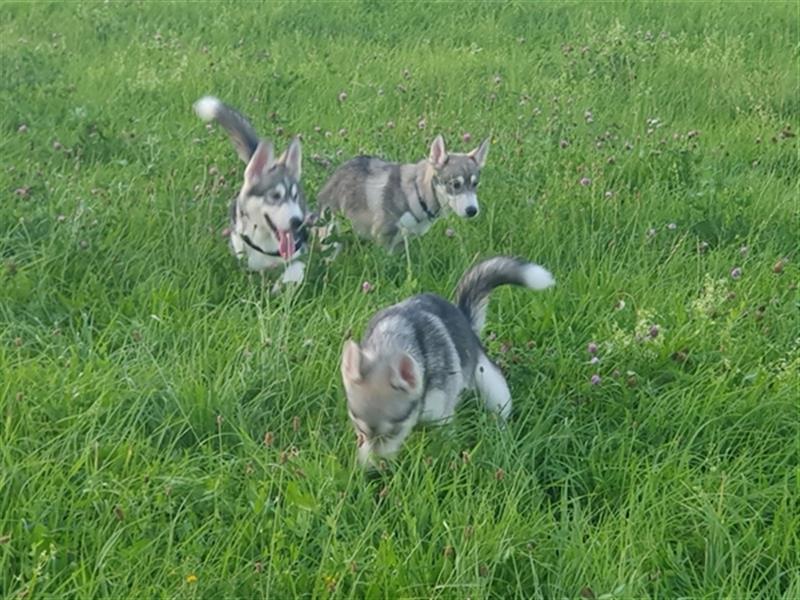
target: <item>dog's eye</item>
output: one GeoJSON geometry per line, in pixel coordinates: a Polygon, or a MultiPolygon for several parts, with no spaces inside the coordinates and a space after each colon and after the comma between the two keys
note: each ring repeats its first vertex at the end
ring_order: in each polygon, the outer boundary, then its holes
{"type": "Polygon", "coordinates": [[[270,199],[273,201],[279,201],[281,198],[281,193],[277,190],[270,193],[270,199]]]}
{"type": "Polygon", "coordinates": [[[479,185],[479,181],[477,177],[473,175],[470,180],[473,187],[477,187],[479,185]]]}
{"type": "Polygon", "coordinates": [[[460,180],[454,180],[452,183],[452,185],[455,190],[459,190],[461,188],[462,184],[460,180]]]}

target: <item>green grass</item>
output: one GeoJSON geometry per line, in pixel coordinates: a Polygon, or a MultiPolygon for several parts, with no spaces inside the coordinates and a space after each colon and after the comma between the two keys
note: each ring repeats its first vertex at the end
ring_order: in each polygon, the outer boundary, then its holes
{"type": "Polygon", "coordinates": [[[0,80],[0,418],[0,596],[11,598],[288,597],[426,598],[799,597],[800,587],[798,370],[800,366],[798,156],[800,116],[798,8],[795,3],[389,4],[224,4],[110,3],[6,4],[2,6],[0,80]],[[304,134],[304,185],[312,202],[330,167],[361,151],[413,162],[423,158],[435,133],[444,133],[453,149],[467,150],[489,133],[494,140],[481,188],[482,215],[474,221],[444,220],[410,246],[410,273],[403,255],[352,242],[332,267],[312,255],[306,283],[295,292],[270,298],[268,283],[237,268],[220,233],[243,170],[222,131],[206,128],[190,111],[193,100],[212,92],[239,108],[282,149],[297,132],[304,134]],[[498,253],[526,256],[552,269],[559,286],[545,293],[498,290],[488,314],[487,347],[505,368],[515,401],[515,419],[504,432],[467,396],[452,426],[415,431],[391,472],[369,483],[354,464],[355,446],[339,377],[340,344],[378,309],[422,290],[450,296],[458,277],[477,258],[498,253]],[[588,342],[599,344],[599,365],[589,365],[588,342]]]}

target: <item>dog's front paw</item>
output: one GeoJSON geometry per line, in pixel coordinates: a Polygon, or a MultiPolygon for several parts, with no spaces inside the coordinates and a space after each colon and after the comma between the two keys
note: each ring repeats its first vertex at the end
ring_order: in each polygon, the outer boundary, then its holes
{"type": "Polygon", "coordinates": [[[305,263],[298,261],[296,261],[289,264],[285,270],[281,279],[281,283],[300,283],[304,280],[305,263]]]}

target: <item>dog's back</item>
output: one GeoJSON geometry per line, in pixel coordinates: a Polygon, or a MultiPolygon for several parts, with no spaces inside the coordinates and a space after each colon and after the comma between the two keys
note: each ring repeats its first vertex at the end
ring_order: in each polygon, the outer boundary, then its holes
{"type": "Polygon", "coordinates": [[[428,383],[433,388],[444,388],[444,379],[460,371],[469,380],[482,346],[465,315],[459,308],[438,295],[426,293],[415,296],[381,311],[375,315],[368,325],[363,339],[365,348],[373,347],[379,351],[386,343],[388,337],[398,342],[401,347],[420,360],[425,367],[428,383]],[[387,320],[392,321],[392,327],[386,327],[387,320]]]}
{"type": "Polygon", "coordinates": [[[399,220],[408,210],[409,180],[413,179],[413,165],[405,165],[389,162],[377,157],[359,156],[347,162],[337,169],[318,194],[319,213],[323,214],[326,210],[339,211],[347,215],[352,223],[354,231],[362,237],[390,238],[396,233],[399,220]]]}
{"type": "Polygon", "coordinates": [[[371,173],[371,163],[381,160],[366,156],[360,156],[352,159],[339,167],[327,181],[317,195],[319,211],[321,212],[326,209],[337,210],[343,210],[343,206],[350,206],[363,208],[367,207],[366,193],[364,183],[371,173]]]}
{"type": "Polygon", "coordinates": [[[445,398],[455,403],[459,391],[466,385],[471,385],[477,362],[482,352],[480,343],[464,315],[456,306],[433,294],[421,294],[382,310],[373,317],[367,326],[359,353],[359,385],[350,388],[348,403],[351,418],[356,420],[361,431],[370,437],[394,439],[400,431],[415,424],[418,419],[431,420],[425,416],[432,408],[436,415],[446,416],[439,403],[429,402],[433,398],[445,398]],[[400,356],[407,356],[418,368],[417,393],[407,394],[386,378],[387,366],[391,373],[400,356]]]}

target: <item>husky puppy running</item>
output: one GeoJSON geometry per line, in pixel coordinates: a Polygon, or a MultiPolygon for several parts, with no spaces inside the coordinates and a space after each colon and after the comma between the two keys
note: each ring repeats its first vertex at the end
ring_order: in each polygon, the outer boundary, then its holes
{"type": "Polygon", "coordinates": [[[477,193],[481,170],[485,164],[490,144],[488,138],[468,154],[448,153],[443,138],[440,134],[433,140],[428,158],[414,164],[391,163],[375,157],[362,156],[354,158],[337,169],[318,194],[318,210],[322,215],[326,210],[342,212],[352,223],[354,231],[361,237],[374,239],[391,251],[408,235],[423,235],[441,214],[449,209],[465,219],[475,217],[479,212],[477,193]]]}
{"type": "Polygon", "coordinates": [[[489,296],[494,288],[508,283],[540,291],[555,284],[552,274],[542,267],[519,259],[501,256],[486,260],[469,269],[462,277],[457,287],[455,305],[434,294],[420,294],[379,312],[370,320],[361,344],[349,339],[344,345],[341,364],[341,372],[347,397],[349,416],[356,430],[359,444],[358,457],[361,465],[371,465],[372,455],[389,458],[397,452],[417,422],[446,422],[451,420],[463,389],[477,389],[487,408],[498,413],[503,420],[509,417],[512,405],[509,389],[502,372],[487,356],[478,336],[483,328],[489,296]]]}
{"type": "Polygon", "coordinates": [[[295,137],[281,156],[276,158],[272,144],[261,139],[244,116],[215,97],[206,96],[196,102],[193,109],[203,121],[216,121],[227,131],[239,156],[246,164],[243,186],[230,207],[231,230],[230,245],[236,258],[245,259],[250,270],[257,271],[285,267],[281,282],[299,282],[303,280],[305,265],[298,259],[306,248],[308,219],[309,214],[300,181],[301,173],[302,151],[300,140],[295,137]]]}

